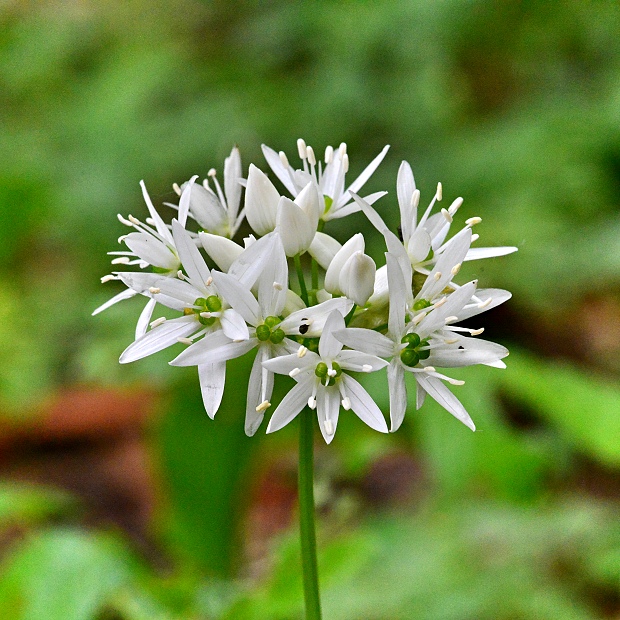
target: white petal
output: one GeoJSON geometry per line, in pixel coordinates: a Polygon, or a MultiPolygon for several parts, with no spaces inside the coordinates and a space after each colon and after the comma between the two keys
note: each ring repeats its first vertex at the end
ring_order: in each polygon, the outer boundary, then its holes
{"type": "Polygon", "coordinates": [[[357,193],[363,186],[381,163],[390,147],[387,144],[382,150],[371,162],[349,187],[338,202],[338,207],[344,205],[349,198],[354,192],[357,193]]]}
{"type": "Polygon", "coordinates": [[[264,361],[263,365],[271,372],[278,374],[288,375],[292,371],[297,368],[301,369],[314,368],[320,361],[320,357],[315,353],[311,351],[307,351],[303,358],[299,358],[296,353],[271,358],[271,359],[264,361]]]}
{"type": "Polygon", "coordinates": [[[311,394],[316,378],[314,377],[308,377],[302,382],[297,383],[285,396],[275,411],[271,418],[266,432],[271,433],[281,429],[294,419],[306,405],[311,394]]]}
{"type": "Polygon", "coordinates": [[[153,311],[157,303],[155,299],[149,299],[142,312],[141,313],[136,326],[135,335],[135,340],[137,340],[144,335],[147,331],[148,326],[150,322],[153,311]]]}
{"type": "MultiPolygon", "coordinates": [[[[343,350],[338,356],[336,360],[342,369],[360,372],[360,368],[365,366],[370,368],[370,373],[381,369],[387,366],[388,362],[374,355],[355,350],[343,350]]],[[[364,372],[368,371],[367,368],[364,372]]]]}
{"type": "Polygon", "coordinates": [[[319,342],[319,355],[325,359],[333,359],[339,354],[343,347],[343,345],[333,334],[334,331],[344,329],[345,325],[344,318],[341,313],[337,311],[333,311],[328,316],[322,331],[319,342]]]}
{"type": "Polygon", "coordinates": [[[382,412],[365,389],[354,379],[350,375],[343,374],[340,379],[343,381],[347,396],[350,400],[352,409],[360,419],[373,429],[385,433],[389,431],[382,412]]]}
{"type": "MultiPolygon", "coordinates": [[[[190,190],[187,190],[187,186],[183,186],[183,192],[189,191],[189,211],[198,224],[207,231],[224,234],[227,231],[228,219],[226,211],[219,198],[211,189],[192,182],[190,190]]],[[[181,216],[181,203],[185,207],[187,200],[183,197],[179,207],[179,219],[181,216]]]]}
{"type": "Polygon", "coordinates": [[[426,392],[422,387],[419,382],[416,382],[416,410],[419,410],[423,405],[425,400],[426,394],[426,392]]]}
{"type": "Polygon", "coordinates": [[[435,330],[442,328],[445,324],[445,319],[450,316],[458,315],[462,308],[471,298],[475,291],[475,282],[470,282],[461,287],[449,295],[447,301],[440,306],[432,310],[419,324],[415,330],[422,340],[435,330]]]}
{"type": "Polygon", "coordinates": [[[285,197],[281,197],[277,207],[276,224],[276,229],[281,238],[286,255],[290,257],[303,253],[309,248],[316,231],[316,226],[313,227],[311,220],[308,216],[296,203],[285,197]]]}
{"type": "Polygon", "coordinates": [[[259,346],[256,357],[255,357],[249,378],[245,422],[245,432],[247,436],[253,436],[259,428],[264,416],[264,411],[256,411],[257,407],[265,400],[269,401],[273,387],[273,379],[274,375],[270,372],[263,368],[262,364],[269,356],[269,346],[259,346]],[[263,386],[263,381],[267,382],[263,386]]]}
{"type": "Polygon", "coordinates": [[[240,314],[231,308],[225,310],[220,317],[220,324],[225,335],[232,340],[245,340],[249,338],[249,333],[247,325],[240,314]]]}
{"type": "Polygon", "coordinates": [[[225,385],[226,361],[221,362],[201,364],[198,367],[199,378],[202,396],[205,409],[210,418],[213,419],[218,410],[221,403],[225,385]]]}
{"type": "Polygon", "coordinates": [[[265,158],[268,164],[281,182],[293,196],[297,195],[297,189],[291,178],[290,172],[294,170],[289,166],[285,167],[280,158],[279,154],[269,147],[263,144],[261,147],[265,158]]]}
{"type": "Polygon", "coordinates": [[[273,250],[268,258],[265,262],[263,270],[259,280],[258,291],[258,300],[261,311],[264,318],[268,316],[280,316],[286,301],[288,286],[288,268],[286,256],[279,236],[274,234],[274,241],[273,250]]]}
{"type": "Polygon", "coordinates": [[[347,314],[353,306],[353,302],[346,298],[342,297],[327,300],[317,305],[294,312],[285,318],[278,326],[288,335],[304,335],[308,337],[317,337],[322,334],[327,318],[333,311],[337,311],[343,316],[347,314]],[[302,324],[307,325],[310,323],[308,329],[302,333],[299,328],[302,324]]]}
{"type": "Polygon", "coordinates": [[[252,294],[251,291],[231,275],[213,271],[212,276],[218,290],[221,295],[243,318],[248,323],[255,326],[258,324],[260,311],[259,304],[252,294]]]}
{"type": "Polygon", "coordinates": [[[232,264],[241,254],[244,250],[244,248],[226,237],[203,232],[199,232],[199,239],[203,247],[207,253],[220,269],[222,272],[228,272],[232,264]]]}
{"type": "Polygon", "coordinates": [[[355,201],[371,223],[379,232],[383,233],[384,230],[388,228],[383,220],[372,206],[366,201],[358,196],[357,194],[353,193],[352,196],[355,201]]]}
{"type": "Polygon", "coordinates": [[[509,352],[506,348],[499,344],[489,341],[477,338],[459,337],[458,342],[454,346],[446,347],[436,347],[432,348],[427,363],[433,366],[449,368],[467,366],[477,364],[488,364],[493,363],[507,356],[509,352]]]}
{"type": "Polygon", "coordinates": [[[363,252],[365,248],[365,241],[362,233],[357,233],[346,242],[335,255],[329,266],[325,275],[324,288],[329,292],[336,294],[340,294],[339,285],[340,274],[346,262],[355,252],[359,251],[363,252]]]}
{"type": "Polygon", "coordinates": [[[472,420],[462,404],[446,386],[438,379],[434,377],[426,376],[425,373],[415,373],[416,379],[427,393],[443,407],[455,417],[467,426],[473,431],[475,431],[475,426],[472,420]]]}
{"type": "Polygon", "coordinates": [[[193,187],[196,179],[198,175],[194,175],[188,182],[185,186],[183,190],[180,198],[178,216],[178,220],[181,225],[185,227],[189,210],[193,187]]]}
{"type": "Polygon", "coordinates": [[[275,187],[263,172],[252,164],[250,164],[245,197],[245,207],[246,219],[254,231],[259,235],[263,235],[274,230],[276,223],[277,206],[280,197],[275,187]]]}
{"type": "Polygon", "coordinates": [[[242,188],[240,181],[242,177],[242,169],[240,153],[238,147],[233,147],[229,156],[225,159],[224,166],[224,188],[227,202],[229,222],[234,222],[237,216],[239,208],[242,188]]]}
{"type": "Polygon", "coordinates": [[[389,305],[388,328],[391,338],[400,340],[405,327],[406,295],[406,286],[400,266],[397,259],[389,251],[386,255],[386,260],[389,294],[389,305]]]}
{"type": "Polygon", "coordinates": [[[498,257],[508,255],[519,250],[517,247],[507,246],[501,247],[473,248],[471,247],[463,261],[479,260],[480,259],[498,257]]]}
{"type": "Polygon", "coordinates": [[[133,297],[138,294],[134,289],[128,288],[113,297],[97,308],[92,312],[92,316],[94,316],[105,310],[115,304],[119,302],[133,297]]]}
{"type": "Polygon", "coordinates": [[[208,286],[206,283],[210,277],[210,272],[195,242],[181,224],[175,218],[172,222],[172,232],[176,247],[183,266],[192,284],[198,289],[206,293],[208,286]]]}
{"type": "Polygon", "coordinates": [[[394,342],[386,336],[373,330],[361,328],[349,328],[342,330],[336,330],[333,335],[345,345],[353,349],[377,356],[388,357],[394,354],[394,342]]]}
{"type": "Polygon", "coordinates": [[[150,331],[126,348],[120,357],[119,362],[123,364],[138,360],[162,350],[178,342],[178,339],[190,336],[201,328],[201,324],[196,320],[194,316],[187,316],[169,320],[150,331]]]}
{"type": "Polygon", "coordinates": [[[407,161],[403,161],[399,168],[397,179],[397,195],[401,219],[401,227],[404,239],[409,239],[414,229],[417,222],[417,208],[415,212],[412,203],[412,195],[416,188],[414,177],[410,166],[407,161]]]}
{"type": "Polygon", "coordinates": [[[425,228],[419,228],[410,236],[407,246],[407,253],[412,264],[416,264],[424,261],[427,257],[431,248],[431,237],[425,228]]]}
{"type": "Polygon", "coordinates": [[[476,303],[473,302],[458,312],[459,320],[463,320],[487,311],[498,306],[511,298],[512,294],[508,291],[501,289],[478,289],[475,294],[480,301],[476,303]],[[487,305],[483,304],[489,300],[491,300],[487,305]],[[481,305],[485,306],[482,308],[478,307],[481,305]]]}
{"type": "Polygon", "coordinates": [[[376,266],[374,260],[370,257],[359,250],[353,254],[345,263],[339,277],[339,288],[348,298],[355,302],[358,306],[363,307],[373,293],[376,270],[376,266]]]}
{"type": "Polygon", "coordinates": [[[338,387],[334,386],[326,387],[321,385],[317,391],[317,416],[320,429],[323,436],[327,444],[331,443],[336,431],[338,421],[340,405],[340,393],[338,387]]]}
{"type": "Polygon", "coordinates": [[[129,249],[137,256],[150,264],[164,269],[173,270],[177,268],[179,263],[178,257],[172,252],[168,246],[155,237],[146,233],[140,232],[133,232],[125,236],[123,240],[129,249]]]}
{"type": "Polygon", "coordinates": [[[387,375],[390,400],[390,417],[391,423],[390,432],[395,432],[401,425],[406,412],[407,402],[407,395],[404,370],[401,364],[395,359],[389,365],[387,371],[387,375]]]}
{"type": "Polygon", "coordinates": [[[385,265],[378,269],[376,273],[373,294],[368,302],[372,306],[383,306],[388,304],[389,292],[387,274],[387,266],[385,265]]]}
{"type": "MultiPolygon", "coordinates": [[[[397,236],[386,228],[383,233],[388,251],[397,259],[403,277],[403,281],[405,285],[403,294],[405,302],[410,306],[413,302],[412,288],[411,284],[413,276],[412,262],[403,244],[397,236]]],[[[389,290],[392,290],[391,285],[389,290]]]]}
{"type": "Polygon", "coordinates": [[[269,261],[276,241],[276,233],[270,233],[255,241],[246,247],[240,255],[234,261],[231,265],[228,271],[229,275],[233,276],[242,283],[245,287],[249,288],[253,287],[264,268],[265,263],[269,261]]]}
{"type": "Polygon", "coordinates": [[[310,182],[305,186],[297,196],[294,201],[304,212],[309,219],[311,228],[315,231],[317,227],[321,210],[320,207],[320,202],[316,184],[314,182],[310,182]]]}
{"type": "Polygon", "coordinates": [[[310,254],[318,263],[323,269],[327,270],[331,262],[336,254],[342,246],[339,242],[327,234],[317,231],[308,250],[310,254]]]}
{"type": "Polygon", "coordinates": [[[232,342],[221,331],[217,331],[210,334],[201,340],[188,347],[186,350],[169,363],[173,366],[192,366],[227,361],[242,356],[256,346],[258,342],[255,338],[248,339],[241,342],[232,342]]]}
{"type": "Polygon", "coordinates": [[[453,276],[451,272],[452,268],[461,263],[468,251],[471,243],[471,229],[465,228],[452,238],[447,244],[445,249],[439,257],[435,266],[429,275],[417,297],[419,299],[432,299],[442,291],[451,280],[453,276]],[[437,279],[434,277],[438,272],[441,276],[437,279]]]}
{"type": "Polygon", "coordinates": [[[157,301],[167,307],[178,310],[183,310],[184,307],[193,306],[195,300],[202,294],[188,283],[177,279],[163,276],[157,274],[124,272],[118,275],[124,283],[138,293],[148,296],[154,296],[157,301]],[[154,294],[150,293],[151,288],[159,289],[160,293],[154,294]]]}
{"type": "Polygon", "coordinates": [[[149,211],[150,216],[154,220],[157,231],[161,237],[171,244],[173,243],[171,234],[164,222],[157,212],[153,205],[145,186],[144,181],[140,180],[140,184],[145,202],[149,211]]]}

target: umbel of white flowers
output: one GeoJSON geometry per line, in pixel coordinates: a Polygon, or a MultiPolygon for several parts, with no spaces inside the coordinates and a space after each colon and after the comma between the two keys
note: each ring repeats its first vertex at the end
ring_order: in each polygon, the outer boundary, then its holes
{"type": "Polygon", "coordinates": [[[254,362],[248,380],[245,432],[253,436],[269,409],[275,374],[287,374],[296,382],[271,415],[266,432],[280,430],[307,406],[315,410],[322,435],[329,444],[336,431],[340,409],[351,410],[367,425],[380,432],[389,431],[383,414],[355,376],[386,369],[390,402],[390,431],[399,429],[408,407],[406,376],[414,377],[416,409],[421,407],[427,394],[474,431],[474,422],[447,384],[462,384],[437,370],[480,364],[504,369],[508,351],[501,345],[477,337],[484,331],[457,325],[511,298],[508,291],[478,287],[478,281],[457,282],[457,276],[464,261],[502,256],[516,251],[516,247],[472,248],[479,236],[471,231],[481,218],[470,217],[463,228],[450,235],[453,217],[464,201],[459,197],[447,208],[435,209],[442,198],[441,183],[428,207],[419,214],[420,195],[410,165],[402,161],[396,181],[396,194],[400,215],[399,236],[389,229],[372,205],[388,192],[357,195],[387,154],[387,145],[351,184],[346,183],[349,162],[346,144],[325,149],[324,161],[317,161],[314,150],[300,139],[297,144],[301,165],[294,169],[285,153],[262,146],[266,161],[284,189],[282,194],[266,173],[250,163],[247,179],[243,175],[240,155],[236,146],[224,163],[223,190],[213,169],[201,185],[195,176],[175,189],[179,197],[176,217],[167,225],[154,207],[142,181],[141,185],[149,214],[144,223],[131,215],[118,219],[134,230],[118,239],[127,249],[113,253],[112,264],[135,268],[105,275],[101,282],[120,281],[127,287],[92,313],[96,314],[122,300],[141,294],[147,301],[136,325],[135,340],[120,356],[121,364],[135,361],[179,343],[187,347],[169,363],[174,366],[197,366],[205,410],[212,419],[220,406],[225,386],[226,362],[255,350],[254,362]],[[322,230],[326,224],[361,210],[385,240],[385,264],[378,269],[366,252],[363,234],[353,234],[343,245],[322,230]],[[245,219],[253,231],[240,245],[233,239],[245,219]],[[158,304],[176,312],[176,318],[152,318],[158,304]],[[304,273],[300,257],[308,253],[311,274],[304,273]]]}

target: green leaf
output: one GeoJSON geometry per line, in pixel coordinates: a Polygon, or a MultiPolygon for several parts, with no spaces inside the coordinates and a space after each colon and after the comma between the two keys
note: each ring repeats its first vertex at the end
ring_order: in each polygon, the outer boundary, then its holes
{"type": "Polygon", "coordinates": [[[130,581],[137,568],[129,553],[116,538],[100,534],[93,535],[71,530],[57,530],[39,534],[18,548],[4,563],[3,577],[0,583],[0,617],[16,620],[92,620],[97,612],[103,609],[117,591],[130,581]]]}
{"type": "Polygon", "coordinates": [[[542,360],[526,353],[513,351],[507,361],[508,369],[502,376],[501,385],[509,397],[526,405],[554,426],[575,449],[611,466],[620,466],[620,388],[618,384],[564,362],[542,360]]]}
{"type": "Polygon", "coordinates": [[[76,507],[76,501],[68,494],[56,489],[16,483],[5,482],[0,484],[0,526],[38,522],[49,518],[66,514],[76,507]]]}

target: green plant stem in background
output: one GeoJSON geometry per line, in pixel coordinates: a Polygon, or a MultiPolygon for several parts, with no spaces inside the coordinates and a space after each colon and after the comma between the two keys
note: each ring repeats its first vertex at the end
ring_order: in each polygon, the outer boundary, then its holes
{"type": "Polygon", "coordinates": [[[309,300],[301,262],[300,255],[298,254],[294,256],[294,262],[298,277],[300,289],[300,295],[306,306],[309,306],[309,300]]]}
{"type": "Polygon", "coordinates": [[[313,468],[314,464],[313,449],[313,412],[305,407],[300,416],[299,460],[298,481],[299,513],[303,581],[306,612],[306,620],[321,620],[316,547],[314,492],[313,487],[313,468]]]}

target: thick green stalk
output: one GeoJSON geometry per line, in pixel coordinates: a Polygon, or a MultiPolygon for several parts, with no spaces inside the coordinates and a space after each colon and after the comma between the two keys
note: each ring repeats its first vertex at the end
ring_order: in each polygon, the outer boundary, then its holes
{"type": "Polygon", "coordinates": [[[314,458],[313,453],[313,412],[306,407],[300,415],[299,467],[298,474],[298,488],[301,548],[304,595],[306,611],[306,620],[321,620],[316,547],[315,518],[313,479],[314,458]]]}

